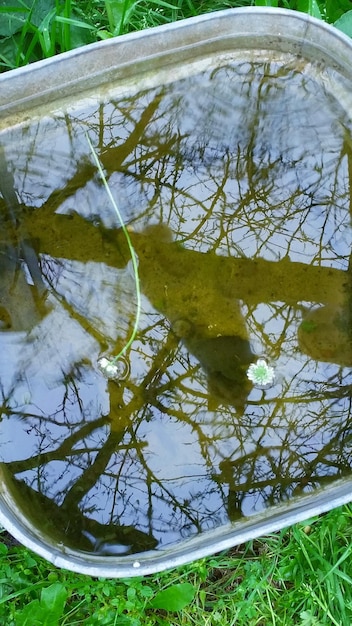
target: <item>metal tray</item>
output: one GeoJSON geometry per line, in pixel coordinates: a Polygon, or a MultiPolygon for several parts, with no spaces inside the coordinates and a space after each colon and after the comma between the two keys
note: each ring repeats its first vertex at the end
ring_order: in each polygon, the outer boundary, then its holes
{"type": "MultiPolygon", "coordinates": [[[[156,85],[161,85],[196,74],[205,68],[209,68],[236,57],[245,58],[249,54],[257,54],[262,60],[268,53],[287,54],[331,68],[334,73],[325,88],[335,95],[345,110],[352,110],[352,98],[345,87],[352,84],[351,58],[352,42],[337,30],[304,14],[279,9],[245,8],[219,12],[132,34],[95,44],[4,74],[0,76],[0,139],[10,128],[63,111],[73,112],[85,104],[107,100],[111,93],[135,93],[156,85]]],[[[18,540],[57,566],[95,576],[124,577],[149,574],[192,561],[277,530],[283,527],[322,513],[352,500],[352,476],[336,479],[327,486],[270,507],[259,513],[230,522],[166,548],[125,556],[104,556],[81,552],[54,540],[36,527],[19,506],[5,468],[0,467],[1,477],[0,506],[0,523],[18,540]]]]}

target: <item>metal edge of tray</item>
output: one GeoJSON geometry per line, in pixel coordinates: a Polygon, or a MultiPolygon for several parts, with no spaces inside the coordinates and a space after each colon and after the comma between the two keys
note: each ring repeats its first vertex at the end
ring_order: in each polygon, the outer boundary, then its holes
{"type": "Polygon", "coordinates": [[[256,515],[246,517],[236,522],[230,523],[205,532],[166,548],[121,557],[97,555],[71,549],[62,544],[53,542],[44,532],[39,531],[21,511],[3,481],[0,489],[0,524],[18,541],[56,566],[65,569],[92,576],[114,578],[142,576],[164,571],[231,548],[247,541],[262,537],[286,527],[317,516],[341,505],[349,503],[352,499],[352,478],[344,478],[335,481],[329,485],[314,492],[271,507],[256,515]]]}
{"type": "Polygon", "coordinates": [[[350,72],[351,43],[348,37],[341,32],[321,21],[302,13],[285,9],[277,9],[262,7],[248,7],[220,11],[132,33],[89,45],[13,70],[0,74],[0,117],[21,113],[29,113],[44,104],[90,90],[96,90],[112,81],[138,76],[145,72],[190,61],[199,55],[242,48],[274,48],[304,56],[310,55],[315,51],[317,59],[327,59],[341,71],[350,72]],[[329,36],[329,46],[325,46],[324,35],[329,36]]]}

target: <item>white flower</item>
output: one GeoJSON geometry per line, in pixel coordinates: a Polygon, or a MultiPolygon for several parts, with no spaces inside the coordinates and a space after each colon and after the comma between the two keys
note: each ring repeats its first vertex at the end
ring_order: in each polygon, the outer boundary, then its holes
{"type": "Polygon", "coordinates": [[[101,357],[98,361],[98,366],[100,370],[106,378],[110,380],[121,381],[127,378],[130,373],[130,367],[128,361],[120,356],[116,361],[116,357],[109,359],[105,357],[101,357]]]}
{"type": "Polygon", "coordinates": [[[252,363],[249,367],[247,371],[247,375],[248,379],[252,381],[254,385],[260,388],[265,388],[269,386],[273,383],[275,376],[274,369],[268,365],[265,359],[259,358],[256,363],[252,363]]]}
{"type": "Polygon", "coordinates": [[[113,380],[119,378],[119,366],[110,361],[107,358],[103,357],[99,359],[98,364],[99,368],[106,377],[113,380]]]}

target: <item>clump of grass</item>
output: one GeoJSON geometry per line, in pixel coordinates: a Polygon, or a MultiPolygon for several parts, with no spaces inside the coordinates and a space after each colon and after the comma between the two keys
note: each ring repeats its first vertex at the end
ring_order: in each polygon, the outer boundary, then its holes
{"type": "Polygon", "coordinates": [[[5,0],[0,7],[0,71],[11,69],[73,49],[96,40],[96,26],[92,20],[93,12],[86,13],[81,7],[82,3],[56,0],[43,0],[39,2],[31,0],[5,0]]]}

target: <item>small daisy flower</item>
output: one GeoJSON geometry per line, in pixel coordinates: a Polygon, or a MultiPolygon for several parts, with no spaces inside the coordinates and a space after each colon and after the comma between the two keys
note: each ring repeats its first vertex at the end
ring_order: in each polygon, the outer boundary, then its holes
{"type": "Polygon", "coordinates": [[[250,365],[247,371],[247,375],[248,379],[252,381],[254,385],[258,387],[264,389],[272,385],[275,377],[274,369],[268,365],[265,359],[260,358],[255,362],[250,365]]]}
{"type": "Polygon", "coordinates": [[[119,369],[118,365],[113,363],[103,356],[100,360],[99,358],[98,364],[100,371],[109,379],[115,380],[119,378],[119,369]]]}
{"type": "Polygon", "coordinates": [[[109,360],[107,357],[103,357],[98,360],[98,366],[100,370],[105,377],[110,380],[120,381],[126,379],[130,372],[129,365],[127,361],[121,357],[116,361],[113,359],[109,360]]]}

